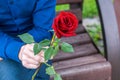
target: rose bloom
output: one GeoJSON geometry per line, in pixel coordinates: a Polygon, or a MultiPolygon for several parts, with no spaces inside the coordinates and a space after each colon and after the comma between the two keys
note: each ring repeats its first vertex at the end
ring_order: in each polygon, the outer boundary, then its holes
{"type": "Polygon", "coordinates": [[[63,11],[59,13],[59,14],[54,20],[53,26],[52,26],[54,30],[56,35],[57,35],[58,38],[65,37],[75,36],[76,35],[75,30],[77,29],[78,25],[78,21],[75,15],[69,12],[65,12],[63,11]]]}

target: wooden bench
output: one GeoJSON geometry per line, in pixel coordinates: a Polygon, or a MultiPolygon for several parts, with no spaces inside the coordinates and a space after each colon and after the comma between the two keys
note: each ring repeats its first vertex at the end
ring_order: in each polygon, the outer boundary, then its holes
{"type": "MultiPolygon", "coordinates": [[[[101,23],[104,40],[105,56],[104,58],[101,54],[101,53],[91,38],[82,24],[82,13],[83,1],[85,0],[57,0],[57,5],[65,4],[69,4],[70,6],[70,10],[66,10],[75,14],[77,17],[79,21],[79,26],[77,30],[76,29],[77,36],[66,38],[62,38],[62,40],[67,42],[73,45],[75,50],[76,51],[72,54],[66,54],[61,52],[57,55],[53,61],[53,64],[58,73],[60,73],[62,76],[63,80],[116,80],[120,80],[120,76],[117,76],[120,74],[116,74],[116,73],[120,73],[115,69],[117,67],[118,70],[118,66],[116,65],[116,61],[118,62],[120,56],[115,56],[116,53],[117,55],[120,51],[120,46],[118,30],[118,24],[117,26],[114,10],[113,5],[111,0],[96,0],[96,2],[98,9],[100,15],[99,15],[101,23]],[[111,73],[113,73],[115,74],[112,74],[112,79],[111,78],[111,73]],[[113,68],[112,70],[111,68],[111,64],[113,68]],[[115,72],[116,71],[118,72],[115,72]]],[[[53,78],[50,79],[53,80],[53,78]]],[[[120,69],[120,64],[119,67],[120,69]]],[[[59,13],[58,11],[57,13],[59,13]]]]}
{"type": "MultiPolygon", "coordinates": [[[[113,67],[113,70],[112,68],[113,72],[113,80],[120,80],[120,74],[119,76],[120,72],[120,46],[116,46],[115,49],[116,47],[116,52],[111,55],[112,56],[111,63],[113,67]],[[112,61],[112,59],[113,59],[113,60],[112,61]]],[[[120,35],[120,0],[114,0],[114,7],[116,15],[117,21],[119,32],[120,35]]],[[[119,39],[115,42],[119,44],[120,40],[119,39]]],[[[118,34],[117,33],[117,35],[118,35],[118,34]]]]}

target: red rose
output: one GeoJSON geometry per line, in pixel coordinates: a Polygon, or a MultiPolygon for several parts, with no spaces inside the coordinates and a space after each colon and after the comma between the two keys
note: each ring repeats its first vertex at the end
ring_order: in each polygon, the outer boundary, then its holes
{"type": "Polygon", "coordinates": [[[75,31],[78,26],[78,21],[75,15],[69,12],[65,12],[64,11],[60,12],[60,13],[54,20],[53,26],[52,26],[58,38],[60,38],[64,36],[65,37],[75,36],[76,35],[75,31]]]}

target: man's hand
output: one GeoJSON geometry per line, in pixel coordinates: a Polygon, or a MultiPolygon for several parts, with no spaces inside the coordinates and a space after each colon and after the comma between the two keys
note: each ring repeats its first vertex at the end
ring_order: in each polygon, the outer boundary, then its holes
{"type": "Polygon", "coordinates": [[[3,60],[0,56],[0,61],[3,60]]]}
{"type": "Polygon", "coordinates": [[[35,45],[31,44],[27,44],[23,46],[22,46],[19,54],[19,58],[21,61],[23,66],[30,69],[35,69],[39,67],[42,62],[44,62],[44,53],[42,50],[39,54],[35,55],[34,56],[33,47],[35,45]]]}

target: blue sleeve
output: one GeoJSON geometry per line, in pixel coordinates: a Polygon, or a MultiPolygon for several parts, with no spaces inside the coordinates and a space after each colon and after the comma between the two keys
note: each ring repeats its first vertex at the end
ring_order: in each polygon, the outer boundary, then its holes
{"type": "MultiPolygon", "coordinates": [[[[53,24],[53,19],[55,16],[55,10],[56,0],[35,0],[37,1],[36,4],[35,8],[33,12],[33,21],[34,27],[29,31],[27,32],[29,33],[33,36],[36,42],[38,42],[44,39],[51,39],[52,35],[52,33],[48,31],[51,30],[52,22],[53,24]]],[[[23,47],[24,43],[16,40],[12,37],[9,36],[1,31],[0,32],[0,57],[5,58],[9,58],[14,60],[20,62],[18,58],[18,54],[21,47],[22,45],[23,47]]]]}
{"type": "Polygon", "coordinates": [[[9,36],[1,31],[0,32],[0,57],[5,58],[3,59],[9,58],[18,62],[20,62],[18,56],[19,51],[22,45],[23,45],[25,44],[19,41],[15,40],[16,39],[9,36]]]}
{"type": "Polygon", "coordinates": [[[52,29],[51,27],[52,27],[53,20],[55,16],[55,10],[56,0],[37,0],[35,8],[33,12],[33,22],[34,26],[33,29],[28,32],[29,33],[33,36],[36,42],[38,42],[44,39],[51,39],[52,35],[52,33],[48,31],[52,29]]]}

